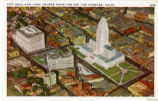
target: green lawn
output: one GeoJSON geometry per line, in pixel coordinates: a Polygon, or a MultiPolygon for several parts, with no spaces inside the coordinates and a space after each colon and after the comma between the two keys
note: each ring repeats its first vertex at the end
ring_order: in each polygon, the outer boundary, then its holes
{"type": "Polygon", "coordinates": [[[110,77],[112,78],[117,82],[119,83],[121,78],[121,73],[122,75],[121,71],[119,74],[115,74],[117,75],[110,77]]]}
{"type": "Polygon", "coordinates": [[[21,95],[13,86],[9,85],[8,84],[7,91],[7,96],[21,96],[21,95]]]}
{"type": "Polygon", "coordinates": [[[98,69],[105,73],[106,73],[106,70],[101,66],[96,63],[93,63],[94,66],[98,69]]]}
{"type": "Polygon", "coordinates": [[[134,67],[131,66],[129,69],[130,70],[138,71],[138,68],[134,67]]]}
{"type": "Polygon", "coordinates": [[[64,52],[60,49],[58,48],[57,47],[56,52],[60,54],[64,52]]]}
{"type": "Polygon", "coordinates": [[[127,68],[132,65],[130,65],[130,64],[126,62],[123,62],[119,64],[120,67],[127,68]]]}
{"type": "Polygon", "coordinates": [[[125,75],[124,73],[123,82],[125,82],[132,79],[133,78],[139,75],[139,72],[129,72],[131,71],[127,72],[125,75]]]}
{"type": "Polygon", "coordinates": [[[80,52],[78,51],[75,52],[75,53],[83,58],[87,57],[86,56],[80,52]]]}
{"type": "Polygon", "coordinates": [[[71,50],[77,51],[79,48],[69,47],[71,50]]]}
{"type": "Polygon", "coordinates": [[[105,70],[105,73],[110,76],[114,74],[115,73],[119,72],[120,71],[119,67],[115,66],[111,67],[107,70],[105,70]]]}
{"type": "Polygon", "coordinates": [[[77,50],[80,48],[68,47],[72,50],[76,52],[75,53],[83,58],[87,57],[86,56],[77,50]]]}
{"type": "Polygon", "coordinates": [[[105,70],[104,67],[101,66],[96,63],[92,64],[98,69],[100,70],[109,76],[113,75],[115,73],[119,72],[121,70],[116,66],[111,67],[107,70],[105,70]]]}
{"type": "MultiPolygon", "coordinates": [[[[105,68],[101,66],[96,63],[93,63],[94,66],[101,71],[110,77],[114,80],[119,83],[120,82],[122,71],[121,73],[119,67],[115,66],[112,67],[107,70],[103,69],[105,68]],[[113,76],[112,75],[116,73],[118,73],[119,71],[120,73],[113,76]]],[[[122,83],[130,80],[133,78],[134,78],[140,74],[139,72],[134,72],[128,71],[128,72],[124,74],[122,83]]],[[[122,66],[120,67],[126,68],[130,66],[130,67],[129,71],[130,70],[138,71],[138,69],[134,67],[133,67],[129,64],[126,62],[124,62],[120,64],[122,66]]]]}
{"type": "Polygon", "coordinates": [[[41,56],[34,56],[33,58],[38,62],[41,64],[45,63],[46,61],[46,59],[41,56]]]}

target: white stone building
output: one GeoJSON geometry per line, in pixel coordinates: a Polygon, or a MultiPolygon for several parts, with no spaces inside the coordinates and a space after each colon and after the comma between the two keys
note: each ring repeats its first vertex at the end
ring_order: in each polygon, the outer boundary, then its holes
{"type": "Polygon", "coordinates": [[[60,53],[56,52],[56,49],[53,50],[49,53],[47,55],[47,59],[48,69],[49,71],[54,70],[56,70],[68,68],[73,68],[74,66],[74,57],[71,51],[70,50],[60,53]]]}
{"type": "Polygon", "coordinates": [[[98,25],[97,29],[96,33],[97,31],[96,38],[96,54],[102,54],[104,51],[105,50],[104,45],[110,45],[109,40],[109,30],[107,22],[105,18],[101,18],[101,19],[98,25]]]}
{"type": "Polygon", "coordinates": [[[44,75],[44,84],[47,84],[48,88],[49,87],[52,85],[56,84],[56,80],[57,82],[56,77],[56,73],[55,72],[51,72],[49,73],[44,75]]]}
{"type": "Polygon", "coordinates": [[[39,51],[37,50],[44,49],[45,47],[45,39],[44,32],[43,32],[34,26],[32,25],[28,25],[30,26],[23,27],[17,30],[16,31],[16,32],[13,37],[14,41],[22,48],[24,52],[29,53],[35,51],[39,51]]]}
{"type": "Polygon", "coordinates": [[[77,64],[78,66],[79,74],[82,75],[88,75],[95,74],[93,72],[88,69],[86,68],[88,67],[83,66],[83,65],[79,63],[77,64]]]}
{"type": "Polygon", "coordinates": [[[107,22],[105,18],[101,18],[100,22],[99,22],[96,35],[96,39],[94,38],[93,38],[88,41],[90,42],[83,45],[79,48],[79,51],[85,55],[86,57],[84,58],[87,62],[91,64],[96,63],[101,66],[105,68],[105,69],[109,69],[108,68],[113,66],[122,61],[124,61],[124,57],[125,57],[122,53],[112,47],[109,42],[109,30],[107,22]]]}

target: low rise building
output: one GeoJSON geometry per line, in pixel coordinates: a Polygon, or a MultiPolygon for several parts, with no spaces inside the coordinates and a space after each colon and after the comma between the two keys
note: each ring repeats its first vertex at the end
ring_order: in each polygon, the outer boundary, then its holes
{"type": "Polygon", "coordinates": [[[149,25],[145,24],[143,25],[141,25],[140,30],[141,30],[146,33],[152,36],[154,36],[154,26],[149,25]]]}
{"type": "Polygon", "coordinates": [[[145,67],[152,72],[154,72],[154,61],[150,63],[145,67]]]}
{"type": "Polygon", "coordinates": [[[49,89],[51,94],[55,93],[56,91],[60,89],[60,86],[57,84],[55,84],[49,87],[49,89]]]}
{"type": "Polygon", "coordinates": [[[96,37],[96,32],[97,26],[92,26],[86,29],[86,30],[90,36],[91,35],[92,37],[96,37]]]}
{"type": "Polygon", "coordinates": [[[137,51],[130,47],[126,47],[122,49],[122,52],[126,55],[132,56],[132,55],[137,51]]]}
{"type": "Polygon", "coordinates": [[[150,88],[154,90],[154,73],[151,73],[151,74],[147,76],[140,80],[142,83],[146,85],[150,88]]]}
{"type": "Polygon", "coordinates": [[[16,69],[15,66],[14,66],[7,64],[7,71],[8,73],[14,71],[16,69]]]}
{"type": "Polygon", "coordinates": [[[134,15],[134,19],[138,21],[146,22],[148,18],[148,15],[144,13],[138,12],[137,11],[134,15]]]}
{"type": "Polygon", "coordinates": [[[147,46],[152,46],[153,48],[154,44],[154,37],[150,36],[146,36],[148,35],[144,36],[143,40],[144,39],[143,41],[149,45],[147,46]]]}
{"type": "Polygon", "coordinates": [[[78,67],[79,71],[78,73],[81,75],[89,75],[94,73],[88,69],[86,69],[88,68],[82,65],[83,64],[78,63],[78,67]]]}
{"type": "Polygon", "coordinates": [[[112,46],[113,46],[120,50],[126,47],[127,46],[132,46],[137,43],[137,41],[125,36],[122,37],[118,39],[118,40],[113,43],[112,42],[112,46]]]}
{"type": "Polygon", "coordinates": [[[104,10],[100,8],[96,8],[96,9],[90,11],[90,15],[94,18],[99,20],[99,19],[107,14],[108,13],[104,12],[104,10]]]}
{"type": "Polygon", "coordinates": [[[19,50],[20,49],[11,49],[7,51],[8,58],[12,58],[16,57],[20,55],[19,50]]]}
{"type": "Polygon", "coordinates": [[[22,7],[21,10],[26,13],[30,15],[32,15],[41,11],[42,9],[42,7],[22,7]]]}
{"type": "Polygon", "coordinates": [[[19,66],[26,67],[30,67],[31,66],[31,62],[24,57],[22,56],[15,58],[8,61],[8,65],[15,66],[15,67],[19,66]]]}
{"type": "Polygon", "coordinates": [[[73,77],[69,75],[67,76],[63,76],[61,80],[62,81],[64,85],[69,85],[74,83],[73,77]]]}
{"type": "Polygon", "coordinates": [[[106,92],[106,96],[107,95],[111,92],[115,90],[117,87],[116,85],[111,82],[110,82],[106,80],[102,80],[102,81],[93,82],[92,84],[92,88],[101,88],[106,92]]]}
{"type": "Polygon", "coordinates": [[[144,84],[141,82],[139,81],[135,83],[128,87],[128,90],[135,96],[149,96],[152,92],[152,90],[144,84]]]}
{"type": "Polygon", "coordinates": [[[115,31],[113,30],[109,30],[109,39],[110,43],[112,43],[121,37],[121,35],[115,31]]]}
{"type": "Polygon", "coordinates": [[[66,13],[68,13],[68,10],[67,12],[66,8],[61,7],[57,7],[52,10],[51,11],[55,14],[61,17],[66,13]]]}
{"type": "Polygon", "coordinates": [[[154,55],[154,47],[149,47],[145,48],[143,52],[145,53],[143,54],[149,57],[153,57],[154,55]]]}
{"type": "Polygon", "coordinates": [[[70,71],[68,71],[67,74],[68,75],[72,76],[74,79],[76,76],[76,71],[74,70],[70,71]]]}
{"type": "Polygon", "coordinates": [[[70,27],[66,26],[63,28],[63,30],[64,36],[69,37],[71,41],[73,44],[78,45],[85,44],[86,42],[86,35],[82,32],[84,31],[79,30],[78,28],[69,26],[70,27]]]}
{"type": "Polygon", "coordinates": [[[154,8],[150,7],[142,8],[144,9],[132,7],[127,9],[127,14],[135,17],[133,18],[138,21],[145,22],[152,24],[154,23],[154,8]]]}
{"type": "Polygon", "coordinates": [[[85,35],[82,33],[74,33],[70,38],[73,44],[77,45],[81,45],[86,43],[86,35],[85,35]]]}
{"type": "Polygon", "coordinates": [[[113,18],[116,14],[116,9],[114,8],[97,8],[90,11],[90,16],[91,16],[96,19],[98,20],[102,17],[105,17],[108,21],[112,16],[113,18]]]}
{"type": "Polygon", "coordinates": [[[146,47],[147,49],[147,44],[145,43],[139,43],[134,46],[135,51],[136,49],[138,53],[142,52],[146,47]]]}
{"type": "Polygon", "coordinates": [[[87,75],[80,78],[85,82],[93,83],[94,82],[103,81],[105,79],[98,74],[89,74],[91,75],[87,75]]]}
{"type": "Polygon", "coordinates": [[[140,24],[139,24],[132,20],[124,17],[122,16],[116,16],[118,17],[114,17],[109,20],[109,25],[118,31],[126,35],[128,35],[138,30],[139,30],[140,24]]]}
{"type": "Polygon", "coordinates": [[[64,89],[60,89],[56,91],[57,92],[51,95],[56,96],[68,96],[69,94],[67,93],[69,92],[64,89]]]}
{"type": "Polygon", "coordinates": [[[91,84],[87,83],[83,83],[80,81],[75,81],[75,82],[74,86],[73,84],[71,88],[72,92],[78,96],[95,96],[98,94],[91,88],[91,84]]]}
{"type": "Polygon", "coordinates": [[[129,94],[131,93],[127,90],[123,88],[120,88],[115,91],[113,91],[113,92],[108,95],[110,96],[132,96],[132,94],[129,94]]]}
{"type": "Polygon", "coordinates": [[[105,96],[107,93],[101,88],[94,88],[94,90],[97,94],[97,96],[105,96]]]}
{"type": "Polygon", "coordinates": [[[144,66],[146,66],[153,61],[153,60],[143,55],[143,53],[140,53],[136,54],[132,56],[133,60],[144,66]]]}
{"type": "Polygon", "coordinates": [[[57,80],[56,79],[56,73],[55,72],[51,72],[47,74],[45,74],[44,79],[44,84],[47,84],[48,88],[49,87],[53,85],[56,84],[57,80]]]}

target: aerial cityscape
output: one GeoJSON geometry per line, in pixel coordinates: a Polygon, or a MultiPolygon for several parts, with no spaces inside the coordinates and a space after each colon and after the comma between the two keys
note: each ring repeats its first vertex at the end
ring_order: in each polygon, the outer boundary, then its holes
{"type": "Polygon", "coordinates": [[[7,80],[7,96],[150,96],[154,96],[154,7],[8,7],[7,10],[7,80]]]}

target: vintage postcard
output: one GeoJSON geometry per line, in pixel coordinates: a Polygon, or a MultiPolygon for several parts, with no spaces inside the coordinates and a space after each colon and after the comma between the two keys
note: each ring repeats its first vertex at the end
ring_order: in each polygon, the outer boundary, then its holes
{"type": "Polygon", "coordinates": [[[139,1],[130,2],[122,0],[123,1],[111,2],[84,2],[64,1],[66,2],[49,1],[45,2],[35,1],[21,2],[23,1],[11,2],[8,1],[5,5],[6,21],[5,23],[6,27],[5,39],[6,43],[5,45],[6,51],[5,53],[6,61],[5,67],[2,65],[5,70],[6,78],[2,78],[6,81],[5,87],[6,93],[5,95],[7,100],[15,99],[20,97],[32,100],[31,98],[36,98],[40,101],[44,98],[37,98],[45,96],[47,100],[55,98],[62,98],[62,100],[74,101],[83,100],[82,98],[96,100],[98,99],[112,101],[116,100],[145,101],[157,101],[157,93],[156,89],[157,83],[156,77],[157,73],[156,61],[156,33],[157,23],[156,19],[157,13],[157,3],[155,0],[148,2],[144,0],[144,3],[139,1]],[[69,100],[64,98],[62,97],[65,96],[69,98],[69,100]]]}

